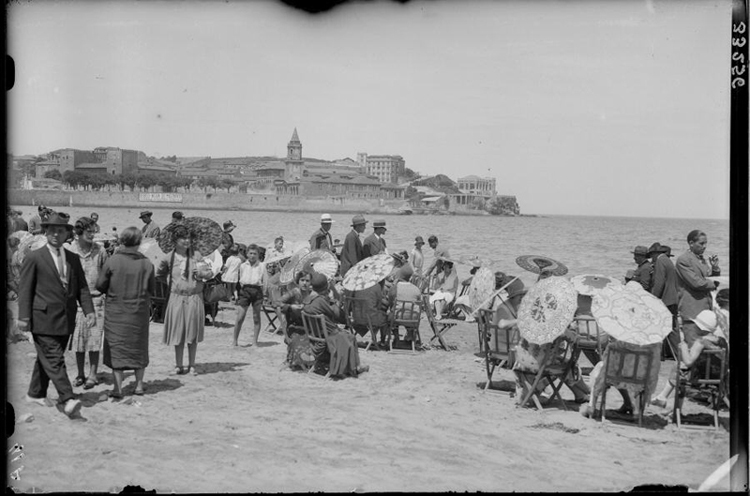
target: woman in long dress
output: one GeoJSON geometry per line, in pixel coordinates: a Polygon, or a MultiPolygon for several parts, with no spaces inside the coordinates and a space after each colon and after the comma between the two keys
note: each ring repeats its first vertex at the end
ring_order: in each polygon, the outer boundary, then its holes
{"type": "Polygon", "coordinates": [[[172,239],[176,247],[162,263],[156,277],[166,281],[169,287],[169,298],[164,317],[163,343],[175,347],[175,373],[197,375],[195,364],[197,344],[203,340],[205,314],[203,296],[203,283],[200,279],[211,278],[211,268],[199,263],[201,257],[199,253],[194,253],[191,247],[190,231],[184,226],[177,226],[173,232],[172,239]],[[184,344],[188,344],[188,357],[189,363],[187,371],[183,367],[184,344]]]}
{"type": "Polygon", "coordinates": [[[148,350],[150,307],[155,285],[154,267],[147,257],[138,251],[142,236],[141,230],[135,227],[127,227],[120,235],[121,248],[106,261],[97,279],[96,288],[105,296],[106,302],[104,321],[103,363],[112,369],[115,383],[111,397],[122,398],[123,370],[134,370],[136,381],[134,393],[141,396],[144,392],[143,380],[145,369],[149,362],[148,350]]]}

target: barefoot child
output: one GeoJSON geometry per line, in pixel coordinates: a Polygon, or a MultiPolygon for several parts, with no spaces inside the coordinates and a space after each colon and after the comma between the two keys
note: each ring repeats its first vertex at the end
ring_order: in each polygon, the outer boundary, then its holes
{"type": "Polygon", "coordinates": [[[239,272],[239,282],[240,288],[238,296],[238,303],[239,307],[234,332],[234,340],[233,345],[238,347],[238,337],[248,309],[252,304],[254,327],[254,332],[252,345],[257,347],[261,323],[260,318],[263,296],[267,282],[267,271],[264,263],[259,261],[259,247],[255,244],[250,244],[247,248],[247,260],[240,265],[239,272]]]}

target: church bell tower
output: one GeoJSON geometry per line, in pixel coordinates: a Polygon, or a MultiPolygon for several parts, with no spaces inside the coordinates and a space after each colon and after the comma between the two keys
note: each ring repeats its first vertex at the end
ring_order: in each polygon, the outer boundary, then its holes
{"type": "Polygon", "coordinates": [[[285,162],[285,180],[292,181],[299,179],[302,175],[302,168],[303,164],[302,155],[302,145],[299,139],[296,127],[290,141],[287,146],[288,153],[285,162]]]}

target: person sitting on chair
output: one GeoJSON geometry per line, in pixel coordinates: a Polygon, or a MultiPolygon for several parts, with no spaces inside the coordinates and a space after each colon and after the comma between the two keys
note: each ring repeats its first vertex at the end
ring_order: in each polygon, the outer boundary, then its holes
{"type": "Polygon", "coordinates": [[[455,299],[454,307],[459,309],[464,314],[466,323],[472,323],[477,321],[472,314],[472,310],[470,302],[470,297],[468,293],[468,289],[471,285],[474,276],[481,266],[475,262],[472,264],[472,268],[470,271],[470,277],[465,279],[461,283],[462,288],[461,292],[462,294],[455,299]]]}
{"type": "Polygon", "coordinates": [[[458,280],[457,275],[454,269],[454,264],[451,259],[441,258],[443,270],[437,275],[437,286],[433,294],[429,297],[429,301],[433,306],[436,320],[441,320],[444,308],[455,299],[456,293],[458,286],[458,280]]]}
{"type": "MultiPolygon", "coordinates": [[[[398,301],[414,302],[418,304],[421,302],[421,290],[409,281],[414,272],[410,264],[406,264],[399,268],[396,274],[397,278],[396,283],[392,285],[386,296],[387,306],[390,312],[398,299],[398,301]]],[[[414,334],[417,329],[411,328],[406,328],[406,335],[404,340],[409,342],[414,340],[414,334]]],[[[405,310],[402,315],[398,316],[405,320],[412,320],[417,316],[407,314],[405,310]]],[[[397,344],[399,340],[399,335],[396,329],[394,336],[394,344],[397,344]]]]}
{"type": "Polygon", "coordinates": [[[275,305],[279,310],[283,318],[282,323],[282,328],[285,329],[285,341],[290,340],[293,334],[304,334],[304,330],[301,315],[304,302],[312,292],[311,283],[312,274],[309,272],[301,271],[296,274],[295,279],[296,287],[273,300],[275,305]]]}
{"type": "Polygon", "coordinates": [[[345,322],[344,311],[340,302],[332,300],[329,296],[329,282],[323,274],[314,273],[311,280],[313,292],[307,298],[303,308],[304,312],[313,315],[321,315],[325,316],[328,337],[325,345],[315,344],[313,348],[316,358],[316,364],[322,366],[327,360],[329,364],[329,371],[331,376],[355,376],[366,371],[370,368],[361,366],[356,341],[354,335],[339,328],[336,324],[345,322]]]}

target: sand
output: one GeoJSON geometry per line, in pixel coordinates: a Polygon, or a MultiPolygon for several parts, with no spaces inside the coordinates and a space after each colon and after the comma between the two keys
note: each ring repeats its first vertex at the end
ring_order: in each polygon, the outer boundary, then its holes
{"type": "MultiPolygon", "coordinates": [[[[678,429],[669,422],[668,411],[648,406],[644,425],[610,418],[605,423],[581,417],[568,389],[562,388],[570,411],[555,402],[542,411],[518,407],[508,393],[480,390],[486,379],[483,361],[474,354],[478,351],[476,324],[462,323],[445,334],[451,350],[432,348],[415,355],[395,355],[380,351],[360,351],[361,361],[371,370],[357,378],[328,382],[284,367],[286,348],[280,335],[263,332],[259,347],[250,347],[251,319],[245,321],[238,348],[231,345],[235,309],[227,304],[217,316],[217,327],[208,327],[197,354],[198,376],[173,375],[174,349],[161,344],[162,325],[152,324],[145,396],[133,396],[134,378],[129,372],[125,381],[125,401],[113,402],[105,397],[112,386],[110,370],[102,366],[102,384],[90,390],[76,389],[83,403],[80,418],[72,421],[54,407],[44,407],[23,402],[36,352],[31,342],[8,343],[8,398],[14,406],[17,418],[32,413],[33,421],[19,421],[7,445],[22,444],[24,457],[13,462],[9,455],[8,474],[17,470],[18,479],[7,479],[15,491],[120,491],[128,484],[159,492],[424,491],[621,491],[645,484],[684,485],[694,489],[729,456],[728,411],[721,411],[721,430],[678,429]]],[[[492,384],[501,385],[513,380],[510,371],[498,369],[492,384]]],[[[66,355],[69,377],[76,377],[74,353],[66,355]]],[[[707,414],[707,407],[686,400],[688,411],[707,414]]],[[[620,406],[619,394],[610,389],[608,409],[620,406]]],[[[660,389],[673,362],[663,362],[660,389]]],[[[425,321],[420,331],[426,343],[432,334],[425,321]]],[[[715,489],[729,489],[726,478],[715,489]]],[[[51,385],[48,398],[58,395],[51,385]]]]}

